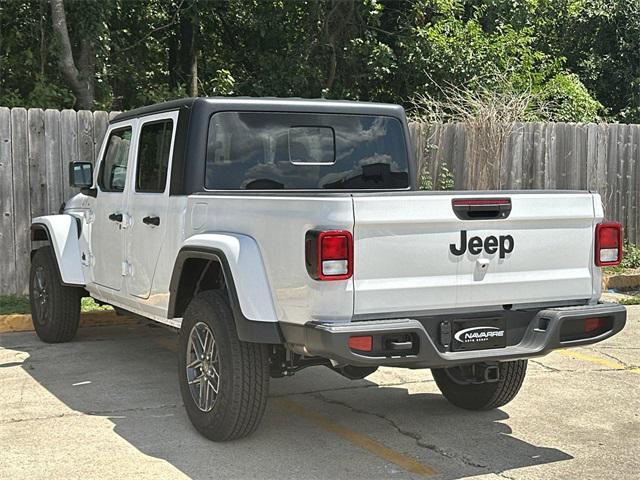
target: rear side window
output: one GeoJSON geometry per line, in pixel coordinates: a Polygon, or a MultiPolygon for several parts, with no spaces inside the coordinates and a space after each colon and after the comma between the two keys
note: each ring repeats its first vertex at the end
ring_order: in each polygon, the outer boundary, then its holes
{"type": "Polygon", "coordinates": [[[155,193],[162,193],[165,189],[166,182],[173,127],[173,120],[163,120],[161,121],[144,124],[141,130],[138,151],[136,175],[136,192],[155,193]]]}
{"type": "Polygon", "coordinates": [[[128,163],[132,131],[130,126],[122,129],[114,130],[110,134],[103,160],[101,164],[98,183],[101,190],[107,192],[122,192],[125,188],[127,168],[128,163]]]}
{"type": "Polygon", "coordinates": [[[205,187],[209,190],[282,189],[405,189],[409,186],[408,163],[402,124],[396,118],[361,115],[249,112],[218,112],[211,117],[208,134],[205,187]]]}

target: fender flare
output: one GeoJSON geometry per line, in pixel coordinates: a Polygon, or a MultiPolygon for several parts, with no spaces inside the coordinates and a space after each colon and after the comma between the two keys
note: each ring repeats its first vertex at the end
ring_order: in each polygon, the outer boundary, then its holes
{"type": "Polygon", "coordinates": [[[33,232],[40,230],[45,232],[49,243],[52,246],[58,267],[61,283],[67,286],[85,286],[85,280],[80,258],[79,237],[79,233],[78,224],[75,217],[67,214],[60,214],[37,217],[32,220],[31,229],[33,236],[33,232]]]}
{"type": "Polygon", "coordinates": [[[195,258],[213,260],[220,263],[237,332],[241,341],[271,344],[280,344],[285,341],[280,329],[262,259],[255,240],[245,235],[226,233],[224,234],[202,234],[189,238],[180,249],[176,258],[170,284],[169,292],[168,319],[175,318],[178,290],[186,261],[195,258]],[[239,291],[237,285],[247,285],[239,291]]]}

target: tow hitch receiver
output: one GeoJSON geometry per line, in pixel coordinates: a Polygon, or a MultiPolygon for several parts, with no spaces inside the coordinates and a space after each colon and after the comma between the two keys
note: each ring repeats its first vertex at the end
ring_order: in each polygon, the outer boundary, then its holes
{"type": "Polygon", "coordinates": [[[471,384],[494,383],[500,381],[500,371],[497,364],[478,363],[473,364],[448,368],[446,370],[450,378],[456,383],[463,385],[471,384]]]}

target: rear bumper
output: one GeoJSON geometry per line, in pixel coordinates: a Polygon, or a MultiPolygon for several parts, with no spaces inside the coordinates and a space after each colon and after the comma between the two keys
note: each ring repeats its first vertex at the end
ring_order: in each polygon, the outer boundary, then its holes
{"type": "Polygon", "coordinates": [[[543,309],[534,314],[518,344],[493,349],[466,351],[450,351],[429,335],[422,322],[412,318],[387,320],[363,321],[344,323],[325,323],[311,322],[291,330],[282,328],[289,344],[308,355],[329,358],[339,363],[357,366],[403,366],[417,368],[436,368],[480,362],[504,361],[542,356],[556,349],[597,343],[616,334],[623,329],[626,322],[626,310],[624,306],[616,304],[600,304],[596,305],[543,309]],[[351,336],[380,335],[394,335],[396,334],[413,334],[413,338],[417,338],[417,345],[412,353],[404,355],[377,356],[355,352],[349,348],[348,341],[351,336]],[[584,319],[592,317],[608,318],[610,327],[605,331],[594,336],[575,340],[564,340],[560,332],[566,321],[584,319]]]}

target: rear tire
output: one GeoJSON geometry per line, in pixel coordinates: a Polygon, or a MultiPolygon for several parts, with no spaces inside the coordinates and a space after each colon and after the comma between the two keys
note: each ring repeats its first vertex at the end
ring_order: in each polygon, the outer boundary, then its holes
{"type": "Polygon", "coordinates": [[[64,286],[61,282],[57,263],[51,247],[42,247],[36,251],[31,261],[30,282],[30,303],[32,319],[35,331],[40,339],[47,343],[60,343],[72,340],[77,332],[80,316],[81,288],[64,286]]]}
{"type": "Polygon", "coordinates": [[[267,345],[239,341],[232,313],[225,296],[217,291],[206,291],[195,296],[186,309],[180,331],[179,350],[179,378],[181,394],[188,415],[195,428],[206,437],[214,441],[226,441],[242,438],[253,432],[261,421],[266,405],[270,377],[267,345]]]}
{"type": "Polygon", "coordinates": [[[516,360],[518,361],[503,362],[499,363],[499,380],[491,383],[463,383],[456,371],[456,367],[448,369],[432,369],[432,374],[437,385],[442,393],[448,401],[457,406],[469,410],[491,410],[505,405],[515,398],[523,383],[526,374],[527,360],[516,360]]]}

